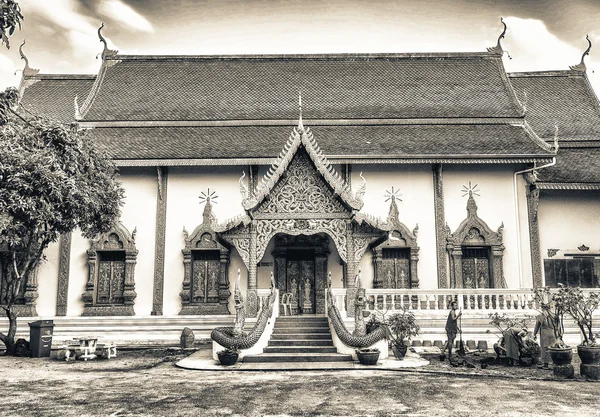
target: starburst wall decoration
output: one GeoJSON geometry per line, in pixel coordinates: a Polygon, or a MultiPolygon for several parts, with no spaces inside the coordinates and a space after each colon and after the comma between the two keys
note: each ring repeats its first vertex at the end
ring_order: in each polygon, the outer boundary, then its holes
{"type": "Polygon", "coordinates": [[[473,187],[470,180],[467,187],[465,184],[462,188],[463,195],[463,197],[467,196],[471,193],[476,196],[480,196],[478,186],[476,183],[473,187]]]}
{"type": "Polygon", "coordinates": [[[200,196],[199,197],[199,204],[201,204],[205,202],[211,202],[215,204],[217,204],[217,200],[219,196],[217,195],[215,191],[211,192],[210,193],[210,188],[208,188],[206,193],[202,191],[200,196]]]}
{"type": "Polygon", "coordinates": [[[386,202],[390,201],[392,199],[399,200],[397,201],[402,201],[402,199],[400,197],[404,194],[399,194],[400,190],[394,190],[394,188],[392,185],[391,191],[387,190],[385,192],[384,197],[386,198],[385,201],[386,202]]]}

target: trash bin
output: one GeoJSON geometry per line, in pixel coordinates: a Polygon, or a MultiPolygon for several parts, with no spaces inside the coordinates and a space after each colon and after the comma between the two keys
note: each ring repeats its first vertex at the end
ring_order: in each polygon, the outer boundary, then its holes
{"type": "Polygon", "coordinates": [[[33,358],[49,357],[51,352],[53,329],[54,325],[52,320],[40,320],[28,323],[30,327],[30,345],[33,358]]]}

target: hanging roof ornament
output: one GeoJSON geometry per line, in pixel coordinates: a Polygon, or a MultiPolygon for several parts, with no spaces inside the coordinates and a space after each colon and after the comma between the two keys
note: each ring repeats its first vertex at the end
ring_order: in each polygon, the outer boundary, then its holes
{"type": "Polygon", "coordinates": [[[301,89],[299,92],[299,112],[298,131],[303,133],[304,129],[302,117],[302,102],[301,89]]]}
{"type": "Polygon", "coordinates": [[[21,57],[21,59],[25,61],[25,66],[23,70],[23,76],[26,77],[33,76],[39,73],[40,69],[34,69],[29,66],[29,62],[23,51],[23,46],[24,46],[26,42],[24,39],[23,41],[19,48],[19,53],[21,57]]]}
{"type": "Polygon", "coordinates": [[[497,54],[502,55],[506,52],[510,60],[512,58],[508,52],[509,51],[504,51],[501,44],[501,41],[505,36],[507,30],[507,26],[504,22],[502,17],[499,19],[503,26],[503,30],[499,37],[498,36],[497,45],[493,47],[488,47],[486,51],[497,54]]]}
{"type": "Polygon", "coordinates": [[[101,31],[104,27],[104,23],[102,21],[101,25],[98,30],[98,35],[101,43],[102,42],[104,46],[103,52],[102,50],[101,56],[103,60],[108,56],[117,55],[118,51],[119,50],[113,50],[109,49],[107,43],[106,39],[102,36],[101,31]]]}
{"type": "Polygon", "coordinates": [[[590,49],[591,51],[592,44],[589,38],[589,35],[586,34],[586,39],[588,43],[588,47],[582,55],[581,62],[578,64],[570,67],[571,70],[581,72],[586,72],[586,66],[584,61],[585,57],[585,56],[589,55],[590,49]]]}

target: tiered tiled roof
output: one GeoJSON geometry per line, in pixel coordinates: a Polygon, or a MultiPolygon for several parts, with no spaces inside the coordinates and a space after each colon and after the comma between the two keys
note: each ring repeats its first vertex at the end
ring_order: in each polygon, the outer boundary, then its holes
{"type": "Polygon", "coordinates": [[[79,104],[83,101],[89,93],[95,79],[95,75],[53,74],[39,74],[26,79],[25,93],[23,94],[20,105],[27,110],[40,115],[66,123],[73,121],[75,118],[75,106],[74,101],[77,96],[79,104]]]}
{"type": "Polygon", "coordinates": [[[526,119],[538,136],[546,140],[553,140],[555,124],[558,128],[558,133],[560,142],[571,141],[579,141],[600,140],[600,106],[587,78],[583,72],[568,70],[562,71],[519,73],[509,74],[510,80],[519,98],[526,108],[526,119]]]}
{"type": "Polygon", "coordinates": [[[108,56],[105,61],[105,71],[101,71],[96,96],[84,115],[86,121],[159,120],[223,120],[296,119],[295,99],[300,89],[307,104],[305,118],[312,119],[482,117],[520,117],[522,111],[504,71],[500,55],[492,53],[455,54],[302,55],[258,56],[108,56]]]}
{"type": "MultiPolygon", "coordinates": [[[[314,126],[308,122],[323,153],[331,159],[368,157],[389,158],[414,158],[459,159],[473,157],[489,156],[495,158],[552,157],[552,152],[532,139],[531,135],[522,125],[394,125],[314,126]]],[[[93,129],[88,133],[96,142],[107,149],[110,155],[123,164],[123,160],[216,159],[275,158],[283,147],[292,126],[277,126],[166,127],[106,127],[93,129]]]]}
{"type": "Polygon", "coordinates": [[[600,104],[584,72],[575,70],[567,70],[508,74],[509,78],[526,110],[526,119],[537,134],[544,140],[552,141],[556,133],[560,147],[556,165],[539,171],[539,188],[554,189],[600,189],[600,104]]]}

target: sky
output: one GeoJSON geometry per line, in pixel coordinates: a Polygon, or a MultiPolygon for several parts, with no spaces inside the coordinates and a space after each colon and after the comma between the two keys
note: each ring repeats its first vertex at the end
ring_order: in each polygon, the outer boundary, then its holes
{"type": "Polygon", "coordinates": [[[478,52],[495,45],[502,29],[499,19],[503,17],[508,27],[502,46],[512,58],[505,54],[503,61],[508,72],[565,69],[580,62],[582,54],[588,46],[585,37],[588,33],[593,44],[590,56],[586,57],[589,78],[596,92],[600,94],[600,0],[354,0],[121,0],[18,0],[25,18],[22,29],[11,36],[11,49],[0,48],[0,88],[19,84],[23,65],[18,52],[18,45],[26,38],[25,52],[31,67],[40,69],[42,73],[81,73],[96,74],[102,61],[96,56],[103,50],[96,29],[104,22],[103,34],[111,47],[123,54],[197,55],[228,54],[453,52],[478,52]]]}

